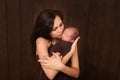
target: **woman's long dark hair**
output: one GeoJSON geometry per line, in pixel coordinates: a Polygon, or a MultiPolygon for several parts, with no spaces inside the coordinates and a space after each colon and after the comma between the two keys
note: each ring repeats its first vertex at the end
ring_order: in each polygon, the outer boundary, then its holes
{"type": "Polygon", "coordinates": [[[52,36],[51,38],[50,33],[51,32],[54,24],[54,20],[56,16],[59,16],[63,21],[63,16],[61,12],[56,10],[48,9],[41,11],[37,18],[35,25],[32,32],[31,39],[32,48],[32,52],[34,55],[35,57],[36,55],[36,39],[40,37],[42,37],[49,40],[52,40],[52,36]]]}

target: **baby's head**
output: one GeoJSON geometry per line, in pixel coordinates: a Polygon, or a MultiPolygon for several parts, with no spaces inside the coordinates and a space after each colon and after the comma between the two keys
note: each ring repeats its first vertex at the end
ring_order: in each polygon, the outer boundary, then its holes
{"type": "Polygon", "coordinates": [[[80,36],[79,34],[79,30],[75,27],[67,27],[64,31],[61,37],[61,39],[65,41],[74,42],[76,38],[80,36]]]}

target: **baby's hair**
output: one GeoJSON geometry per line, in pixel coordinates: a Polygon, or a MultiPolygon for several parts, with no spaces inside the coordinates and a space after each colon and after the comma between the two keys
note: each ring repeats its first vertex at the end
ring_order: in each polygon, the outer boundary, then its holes
{"type": "Polygon", "coordinates": [[[70,27],[66,27],[66,29],[72,29],[73,33],[74,34],[70,37],[74,40],[78,37],[81,35],[80,34],[78,28],[73,26],[68,26],[70,27]]]}

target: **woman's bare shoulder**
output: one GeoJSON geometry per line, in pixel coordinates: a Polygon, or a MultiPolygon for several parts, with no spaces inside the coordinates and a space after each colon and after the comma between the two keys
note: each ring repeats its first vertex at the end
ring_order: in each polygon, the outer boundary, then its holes
{"type": "Polygon", "coordinates": [[[39,37],[38,39],[37,37],[36,44],[47,45],[49,46],[50,45],[50,41],[42,37],[39,37]]]}
{"type": "Polygon", "coordinates": [[[36,44],[36,55],[40,56],[38,57],[42,59],[43,58],[47,56],[48,56],[48,52],[49,44],[49,40],[45,39],[46,38],[39,37],[38,39],[37,37],[36,44]],[[43,55],[43,53],[44,53],[44,54],[43,55]]]}

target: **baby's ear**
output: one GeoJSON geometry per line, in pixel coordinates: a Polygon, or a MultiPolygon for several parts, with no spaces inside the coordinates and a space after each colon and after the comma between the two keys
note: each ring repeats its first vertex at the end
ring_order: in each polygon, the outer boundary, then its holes
{"type": "Polygon", "coordinates": [[[69,42],[72,42],[72,44],[75,40],[74,39],[69,42]]]}

